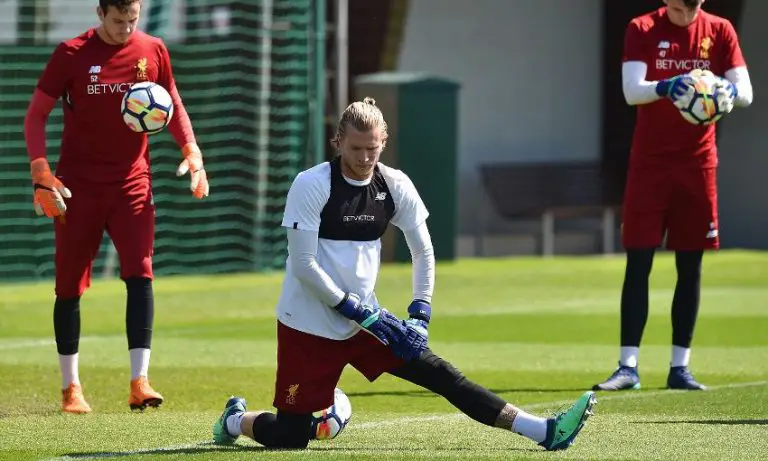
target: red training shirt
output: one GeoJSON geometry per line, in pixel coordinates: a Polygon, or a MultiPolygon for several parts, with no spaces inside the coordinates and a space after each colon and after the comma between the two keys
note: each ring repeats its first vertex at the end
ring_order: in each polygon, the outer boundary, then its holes
{"type": "MultiPolygon", "coordinates": [[[[733,26],[728,20],[708,13],[702,10],[692,24],[687,27],[676,26],[668,18],[665,6],[653,12],[633,19],[626,30],[623,61],[640,61],[647,64],[647,81],[656,81],[687,73],[697,68],[706,69],[721,77],[730,69],[746,65],[733,26]]],[[[637,106],[637,116],[630,161],[630,166],[675,168],[680,167],[717,167],[717,154],[714,125],[697,126],[685,121],[671,101],[665,98],[658,101],[637,106]]]]}
{"type": "Polygon", "coordinates": [[[188,118],[177,92],[167,49],[162,40],[137,30],[125,45],[110,45],[103,41],[93,28],[81,35],[62,43],[55,50],[38,83],[37,88],[54,99],[63,98],[64,126],[60,158],[55,173],[64,180],[79,179],[98,183],[119,182],[150,174],[149,166],[150,162],[147,135],[131,131],[124,122],[120,110],[122,97],[134,82],[153,81],[164,87],[174,99],[175,119],[170,123],[181,122],[184,129],[184,142],[195,142],[188,118]]]}

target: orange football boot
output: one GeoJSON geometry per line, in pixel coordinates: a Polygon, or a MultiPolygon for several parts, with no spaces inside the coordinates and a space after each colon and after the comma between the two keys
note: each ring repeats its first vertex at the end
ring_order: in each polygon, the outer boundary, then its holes
{"type": "Polygon", "coordinates": [[[92,411],[90,406],[86,401],[83,394],[81,385],[76,383],[71,383],[67,388],[62,390],[62,411],[68,413],[82,414],[89,413],[92,411]]]}
{"type": "Polygon", "coordinates": [[[143,411],[147,406],[158,407],[162,404],[163,400],[162,395],[155,391],[151,386],[146,376],[142,376],[131,381],[130,385],[131,391],[129,399],[129,405],[132,410],[139,410],[143,411]]]}

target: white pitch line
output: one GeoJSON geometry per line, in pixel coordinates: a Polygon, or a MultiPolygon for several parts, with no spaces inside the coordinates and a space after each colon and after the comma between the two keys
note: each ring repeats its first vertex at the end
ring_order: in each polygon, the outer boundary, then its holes
{"type": "MultiPolygon", "coordinates": [[[[22,349],[55,346],[56,344],[55,339],[21,339],[21,340],[5,343],[0,343],[0,350],[7,350],[22,349]]],[[[116,336],[84,336],[80,338],[80,342],[89,342],[97,340],[106,340],[120,337],[116,336]]]]}
{"type": "MultiPolygon", "coordinates": [[[[178,445],[163,447],[139,449],[124,451],[93,453],[74,456],[66,455],[60,457],[50,458],[44,461],[70,461],[109,458],[190,449],[199,449],[203,452],[206,447],[216,447],[217,451],[227,447],[215,445],[211,442],[201,442],[199,443],[178,445]]],[[[349,426],[348,430],[379,428],[404,424],[434,421],[439,420],[469,418],[461,413],[447,413],[418,416],[410,416],[400,417],[379,421],[366,422],[349,426]]],[[[597,402],[604,401],[648,398],[663,395],[673,395],[678,391],[662,390],[654,391],[626,391],[610,395],[600,395],[597,402]]],[[[710,386],[708,391],[712,391],[768,385],[768,381],[756,381],[752,382],[736,383],[710,386]]],[[[574,400],[557,400],[559,401],[540,402],[525,406],[525,410],[543,409],[572,404],[574,400]]]]}

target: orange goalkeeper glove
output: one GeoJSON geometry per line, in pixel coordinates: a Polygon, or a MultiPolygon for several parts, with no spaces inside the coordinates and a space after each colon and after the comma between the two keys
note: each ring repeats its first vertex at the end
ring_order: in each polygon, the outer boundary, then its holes
{"type": "Polygon", "coordinates": [[[190,189],[195,198],[201,199],[209,195],[209,186],[206,172],[204,169],[202,154],[198,146],[193,143],[185,145],[182,149],[182,154],[184,158],[177,169],[176,175],[181,176],[190,171],[190,189]]]}
{"type": "Polygon", "coordinates": [[[33,160],[30,164],[31,173],[34,189],[34,207],[35,211],[38,216],[56,217],[64,215],[67,209],[64,198],[71,198],[72,194],[51,172],[49,164],[45,158],[40,158],[33,160]]]}

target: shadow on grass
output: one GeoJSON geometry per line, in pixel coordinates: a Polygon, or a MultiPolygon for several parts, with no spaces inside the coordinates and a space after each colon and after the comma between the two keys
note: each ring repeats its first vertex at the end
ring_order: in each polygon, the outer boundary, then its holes
{"type": "MultiPolygon", "coordinates": [[[[402,450],[402,446],[384,446],[368,447],[364,449],[333,446],[321,447],[311,446],[304,450],[280,450],[270,449],[260,446],[236,445],[217,445],[212,442],[202,442],[197,444],[119,451],[85,452],[78,452],[62,454],[56,461],[114,458],[141,455],[177,455],[181,454],[194,455],[199,455],[212,452],[271,452],[275,451],[313,454],[318,454],[324,452],[357,452],[361,451],[368,452],[396,452],[402,450]]],[[[431,447],[409,447],[407,451],[448,451],[453,452],[474,451],[477,447],[453,447],[436,449],[431,447]]],[[[536,452],[541,450],[533,448],[499,448],[498,451],[536,452]]],[[[483,450],[488,451],[488,447],[483,450]]]]}
{"type": "Polygon", "coordinates": [[[238,452],[260,450],[262,447],[253,447],[238,445],[231,445],[227,446],[217,445],[212,442],[201,442],[203,443],[178,446],[164,447],[118,451],[84,452],[78,452],[62,454],[60,460],[72,460],[91,459],[112,458],[142,455],[173,455],[184,454],[195,455],[213,452],[238,452]]]}
{"type": "MultiPolygon", "coordinates": [[[[381,391],[359,392],[344,392],[350,397],[363,397],[386,396],[401,396],[424,397],[441,397],[432,391],[424,390],[413,390],[411,391],[381,391]]],[[[590,389],[587,387],[576,387],[572,388],[520,388],[498,389],[488,389],[492,392],[497,394],[512,393],[554,393],[577,392],[583,392],[590,389]]]]}
{"type": "Polygon", "coordinates": [[[633,424],[692,424],[715,425],[768,425],[768,419],[730,419],[714,420],[710,419],[708,420],[682,420],[660,421],[634,421],[633,424]]]}

